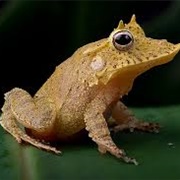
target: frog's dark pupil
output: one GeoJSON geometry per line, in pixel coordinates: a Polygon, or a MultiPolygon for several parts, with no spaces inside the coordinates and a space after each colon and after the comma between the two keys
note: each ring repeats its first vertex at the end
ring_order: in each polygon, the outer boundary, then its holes
{"type": "Polygon", "coordinates": [[[115,37],[115,42],[120,45],[125,45],[129,44],[132,40],[132,38],[127,34],[121,34],[123,33],[119,34],[115,37]]]}

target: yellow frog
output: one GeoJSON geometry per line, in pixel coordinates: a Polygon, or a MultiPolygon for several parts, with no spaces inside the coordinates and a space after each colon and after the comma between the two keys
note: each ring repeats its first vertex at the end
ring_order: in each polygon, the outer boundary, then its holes
{"type": "Polygon", "coordinates": [[[135,78],[144,72],[155,66],[170,62],[180,49],[180,43],[175,45],[164,40],[158,40],[146,37],[144,31],[137,23],[134,14],[129,23],[125,24],[121,21],[116,29],[112,31],[109,37],[86,45],[78,49],[73,55],[60,65],[56,67],[55,71],[52,75],[37,92],[34,97],[24,90],[19,88],[15,88],[5,94],[5,102],[2,108],[2,114],[0,124],[6,130],[20,143],[24,141],[40,148],[58,153],[61,151],[43,142],[50,142],[60,140],[62,141],[74,136],[84,128],[88,131],[90,137],[98,146],[98,150],[102,153],[108,152],[117,157],[122,159],[127,162],[137,164],[135,159],[127,157],[122,149],[118,148],[111,138],[108,126],[108,120],[111,116],[117,124],[114,128],[114,132],[128,128],[132,130],[137,129],[153,132],[157,132],[159,128],[158,124],[144,122],[137,120],[121,101],[122,96],[128,93],[131,89],[135,78]]]}

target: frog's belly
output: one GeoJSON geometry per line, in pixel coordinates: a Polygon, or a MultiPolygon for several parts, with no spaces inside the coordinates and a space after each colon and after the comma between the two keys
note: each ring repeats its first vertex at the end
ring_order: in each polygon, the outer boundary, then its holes
{"type": "Polygon", "coordinates": [[[83,129],[84,129],[85,125],[83,118],[78,118],[74,117],[73,119],[66,118],[60,119],[58,123],[56,125],[56,127],[55,127],[58,139],[61,139],[68,138],[68,137],[73,135],[77,133],[83,129]]]}
{"type": "Polygon", "coordinates": [[[56,124],[55,122],[53,129],[48,131],[41,133],[43,132],[38,132],[34,130],[26,128],[26,133],[31,136],[35,138],[40,140],[44,140],[48,142],[58,141],[62,141],[66,140],[73,139],[73,137],[77,137],[75,136],[84,129],[85,125],[83,119],[77,119],[69,120],[67,117],[66,120],[62,119],[56,119],[56,124]]]}

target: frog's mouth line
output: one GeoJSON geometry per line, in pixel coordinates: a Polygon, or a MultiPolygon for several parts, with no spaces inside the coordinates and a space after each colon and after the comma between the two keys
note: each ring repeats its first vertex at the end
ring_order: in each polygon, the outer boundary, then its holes
{"type": "Polygon", "coordinates": [[[170,54],[165,54],[156,58],[152,60],[145,61],[138,64],[124,66],[122,69],[122,67],[118,70],[113,70],[110,72],[104,72],[108,74],[106,74],[102,76],[101,74],[100,78],[101,76],[100,80],[102,83],[106,85],[110,80],[114,78],[123,74],[125,76],[134,79],[141,74],[150,69],[156,66],[160,65],[165,64],[171,61],[180,50],[180,43],[176,45],[178,47],[170,54]]]}

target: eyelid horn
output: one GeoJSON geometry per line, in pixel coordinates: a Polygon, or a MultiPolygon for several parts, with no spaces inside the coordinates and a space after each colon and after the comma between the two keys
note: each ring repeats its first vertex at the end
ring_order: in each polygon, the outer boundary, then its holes
{"type": "Polygon", "coordinates": [[[132,23],[136,22],[136,17],[134,13],[131,18],[130,23],[132,23]]]}
{"type": "Polygon", "coordinates": [[[124,29],[125,25],[124,26],[123,20],[120,20],[117,28],[115,29],[124,29]]]}

